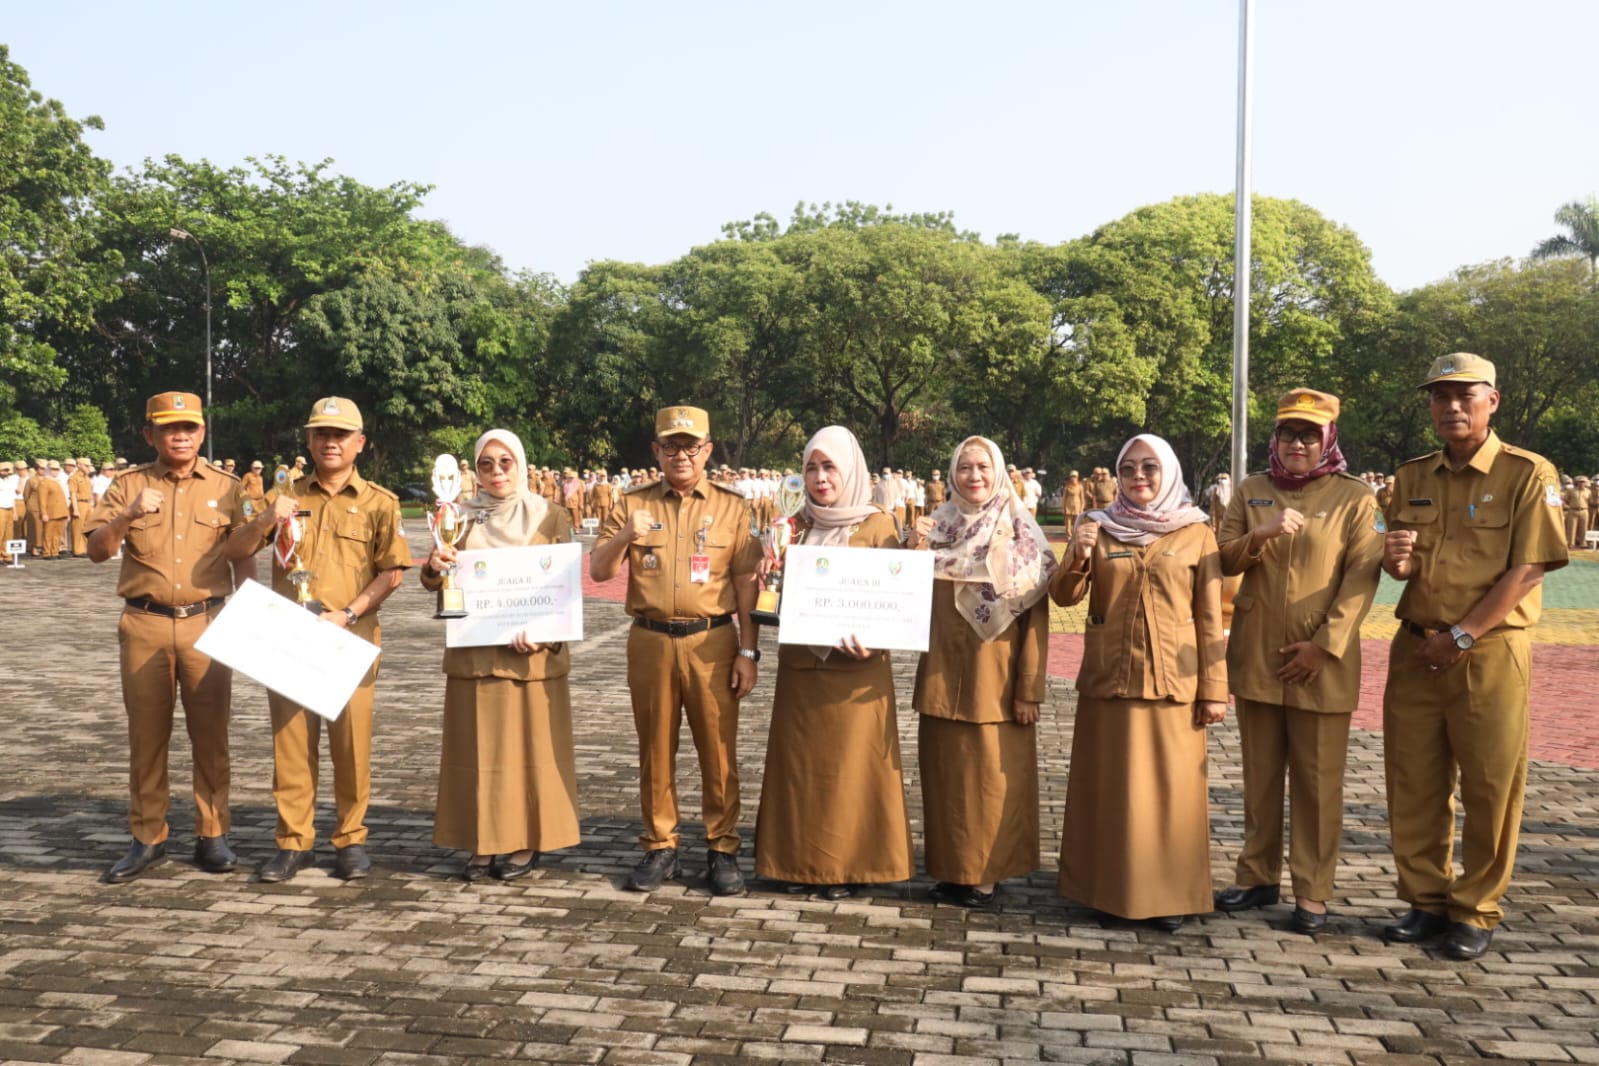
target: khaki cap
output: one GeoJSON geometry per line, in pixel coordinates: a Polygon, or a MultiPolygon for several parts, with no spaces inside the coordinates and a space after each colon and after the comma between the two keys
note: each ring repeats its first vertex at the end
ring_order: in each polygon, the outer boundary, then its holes
{"type": "Polygon", "coordinates": [[[14,468],[12,463],[8,461],[0,461],[0,474],[6,474],[8,475],[14,473],[14,468]]]}
{"type": "Polygon", "coordinates": [[[260,460],[256,460],[251,463],[251,470],[259,470],[264,468],[264,463],[260,460]]]}
{"type": "Polygon", "coordinates": [[[49,469],[56,470],[62,470],[62,465],[59,460],[49,460],[48,465],[49,469]]]}
{"type": "Polygon", "coordinates": [[[704,409],[690,406],[676,405],[659,409],[656,414],[655,425],[656,437],[661,438],[677,435],[688,435],[700,440],[706,439],[710,432],[708,413],[704,409]]]}
{"type": "Polygon", "coordinates": [[[1279,399],[1276,421],[1299,420],[1318,425],[1326,425],[1338,419],[1341,407],[1340,400],[1333,395],[1306,388],[1289,390],[1279,399]]]}
{"type": "Polygon", "coordinates": [[[151,397],[146,404],[146,421],[152,424],[159,425],[186,422],[204,425],[201,401],[197,394],[183,392],[164,392],[151,397]]]}
{"type": "Polygon", "coordinates": [[[321,428],[332,428],[360,432],[364,427],[361,412],[355,403],[347,398],[332,396],[319,399],[313,406],[311,413],[304,428],[308,429],[321,428]]]}
{"type": "Polygon", "coordinates": [[[1439,357],[1431,364],[1426,380],[1418,387],[1424,389],[1437,382],[1485,383],[1492,388],[1496,386],[1496,370],[1493,363],[1485,358],[1471,353],[1460,352],[1439,357]]]}

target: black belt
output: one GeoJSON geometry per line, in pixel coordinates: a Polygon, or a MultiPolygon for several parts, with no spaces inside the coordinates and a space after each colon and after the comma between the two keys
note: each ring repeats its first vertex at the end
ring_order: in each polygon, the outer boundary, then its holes
{"type": "Polygon", "coordinates": [[[724,614],[715,617],[678,621],[659,621],[635,616],[635,625],[645,628],[651,631],[668,634],[673,637],[685,637],[732,623],[733,614],[724,614]]]}
{"type": "Polygon", "coordinates": [[[222,606],[226,597],[218,596],[191,604],[176,606],[170,606],[157,603],[145,598],[129,598],[125,602],[128,608],[148,613],[181,620],[205,613],[214,608],[222,606]]]}
{"type": "Polygon", "coordinates": [[[1404,630],[1421,639],[1426,639],[1440,632],[1446,632],[1447,630],[1430,629],[1426,628],[1407,620],[1401,620],[1400,625],[1404,630]]]}

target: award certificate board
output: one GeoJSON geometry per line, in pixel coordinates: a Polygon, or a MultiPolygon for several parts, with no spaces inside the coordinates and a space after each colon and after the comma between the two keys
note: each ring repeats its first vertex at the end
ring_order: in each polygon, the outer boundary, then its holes
{"type": "Polygon", "coordinates": [[[446,622],[446,647],[509,645],[517,632],[525,630],[529,641],[543,643],[583,640],[582,576],[582,545],[571,543],[508,548],[467,550],[459,552],[456,579],[464,594],[467,617],[446,622]]]}
{"type": "Polygon", "coordinates": [[[196,642],[195,649],[248,676],[274,692],[331,721],[337,719],[380,651],[378,646],[338,626],[324,622],[303,607],[251,579],[244,582],[196,642]]]}
{"type": "Polygon", "coordinates": [[[933,587],[933,553],[926,551],[796,545],[787,548],[783,568],[783,596],[780,611],[779,644],[834,645],[853,634],[866,648],[923,651],[928,648],[933,587]]]}

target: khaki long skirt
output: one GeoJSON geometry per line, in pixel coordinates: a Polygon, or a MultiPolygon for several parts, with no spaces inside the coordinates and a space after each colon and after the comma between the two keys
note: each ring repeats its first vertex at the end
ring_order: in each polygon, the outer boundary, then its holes
{"type": "Polygon", "coordinates": [[[1213,909],[1208,812],[1206,730],[1193,725],[1193,704],[1080,697],[1076,715],[1063,829],[1058,894],[1099,910],[1128,919],[1207,913],[1213,909]]]}
{"type": "Polygon", "coordinates": [[[853,668],[802,670],[779,667],[756,828],[756,871],[763,877],[795,883],[821,885],[895,882],[914,876],[913,853],[901,764],[892,673],[887,657],[878,657],[853,668]]]}
{"type": "Polygon", "coordinates": [[[565,677],[527,682],[501,678],[447,678],[439,783],[433,843],[479,855],[506,854],[524,850],[551,851],[580,842],[568,681],[565,677]]]}
{"type": "Polygon", "coordinates": [[[1040,841],[1036,728],[1011,722],[975,723],[921,715],[918,751],[923,793],[925,863],[928,875],[937,881],[966,885],[984,884],[1027,874],[1040,866],[1040,841]]]}

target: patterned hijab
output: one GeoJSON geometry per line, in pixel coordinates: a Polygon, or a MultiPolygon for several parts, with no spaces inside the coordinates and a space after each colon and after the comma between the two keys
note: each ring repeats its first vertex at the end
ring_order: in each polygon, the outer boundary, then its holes
{"type": "Polygon", "coordinates": [[[1318,466],[1304,475],[1294,474],[1287,470],[1279,456],[1279,444],[1275,428],[1268,441],[1269,478],[1277,488],[1289,491],[1298,490],[1311,481],[1332,473],[1347,471],[1347,462],[1339,447],[1336,422],[1329,422],[1319,427],[1321,431],[1322,459],[1318,466]]]}
{"type": "Polygon", "coordinates": [[[950,499],[931,514],[935,525],[928,542],[934,553],[934,579],[958,582],[954,599],[958,611],[984,641],[996,639],[1041,598],[1058,563],[1041,529],[1013,488],[1000,448],[989,439],[977,435],[960,442],[952,456],[949,469],[950,499]],[[957,468],[962,452],[972,448],[985,449],[992,467],[993,491],[986,501],[974,502],[965,498],[958,487],[957,468]]]}
{"type": "Polygon", "coordinates": [[[810,526],[806,544],[825,546],[848,546],[850,529],[881,509],[871,502],[870,474],[861,448],[854,434],[846,428],[834,425],[818,430],[806,445],[803,454],[802,469],[817,452],[829,459],[837,469],[841,480],[837,502],[830,506],[818,505],[807,494],[802,513],[810,526]]]}
{"type": "Polygon", "coordinates": [[[1122,460],[1133,445],[1141,441],[1149,446],[1161,468],[1161,488],[1148,510],[1140,509],[1127,498],[1118,485],[1117,497],[1106,509],[1089,512],[1084,518],[1099,522],[1102,531],[1122,542],[1145,547],[1160,537],[1189,525],[1206,522],[1208,518],[1204,511],[1194,506],[1183,480],[1180,462],[1168,442],[1152,434],[1138,434],[1126,442],[1118,454],[1115,469],[1119,471],[1122,460]]]}
{"type": "Polygon", "coordinates": [[[476,515],[463,544],[465,548],[523,547],[531,543],[548,510],[548,501],[530,491],[527,486],[527,466],[523,444],[514,433],[503,429],[491,429],[478,438],[474,445],[473,470],[489,442],[496,441],[511,451],[517,465],[511,476],[513,494],[505,498],[489,495],[479,479],[479,490],[465,505],[476,515]]]}

